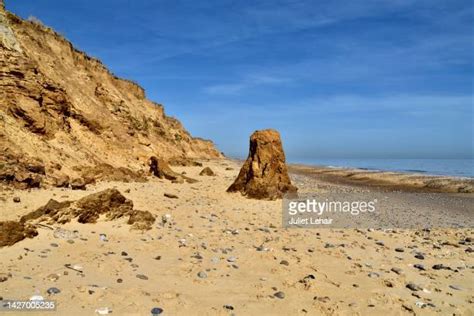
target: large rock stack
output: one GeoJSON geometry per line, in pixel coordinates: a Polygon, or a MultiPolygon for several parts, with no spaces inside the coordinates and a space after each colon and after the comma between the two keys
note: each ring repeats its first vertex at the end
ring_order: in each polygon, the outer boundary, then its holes
{"type": "Polygon", "coordinates": [[[249,156],[242,167],[238,176],[232,185],[228,188],[227,192],[240,192],[245,196],[251,198],[273,200],[281,198],[286,194],[296,194],[297,188],[291,184],[287,169],[285,162],[285,157],[279,133],[276,130],[270,129],[255,132],[251,135],[250,140],[249,156]]]}

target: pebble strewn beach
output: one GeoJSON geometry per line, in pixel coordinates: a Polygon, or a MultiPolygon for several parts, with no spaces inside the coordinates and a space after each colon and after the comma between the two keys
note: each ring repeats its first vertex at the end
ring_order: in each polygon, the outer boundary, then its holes
{"type": "MultiPolygon", "coordinates": [[[[76,222],[38,227],[39,236],[0,249],[0,296],[4,299],[27,299],[34,295],[56,300],[58,314],[77,315],[81,314],[146,315],[161,312],[165,315],[187,314],[212,315],[270,315],[359,314],[363,315],[438,314],[470,315],[474,313],[474,258],[473,229],[378,229],[362,228],[340,229],[281,229],[281,201],[248,200],[237,193],[224,192],[237,175],[240,165],[231,161],[212,161],[203,163],[213,170],[217,176],[199,176],[202,167],[173,167],[177,171],[199,180],[195,183],[176,184],[155,178],[146,183],[102,182],[83,191],[56,188],[26,191],[4,191],[0,193],[0,216],[2,220],[13,220],[45,204],[49,199],[74,200],[97,191],[115,187],[134,203],[134,209],[148,211],[157,217],[152,229],[144,232],[131,230],[124,220],[100,221],[95,224],[80,224],[76,222]]],[[[328,192],[367,193],[371,188],[319,181],[313,177],[292,173],[292,180],[301,193],[328,192]]],[[[439,204],[439,214],[450,216],[448,205],[439,204]]],[[[472,212],[464,216],[472,219],[472,212]]]]}

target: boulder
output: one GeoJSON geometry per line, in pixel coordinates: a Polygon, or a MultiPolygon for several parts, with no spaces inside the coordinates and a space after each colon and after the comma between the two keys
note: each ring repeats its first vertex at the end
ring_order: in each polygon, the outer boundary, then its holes
{"type": "Polygon", "coordinates": [[[165,161],[154,156],[152,156],[149,161],[150,171],[153,175],[161,179],[174,180],[175,180],[180,177],[180,175],[172,170],[166,161],[165,161]]]}
{"type": "Polygon", "coordinates": [[[60,174],[53,178],[53,186],[56,187],[63,188],[67,188],[69,185],[70,180],[69,176],[68,176],[64,174],[60,174]]]}
{"type": "Polygon", "coordinates": [[[199,175],[204,176],[215,176],[215,174],[211,168],[207,167],[205,167],[199,174],[199,175]]]}
{"type": "Polygon", "coordinates": [[[172,170],[167,162],[154,156],[152,156],[149,161],[150,171],[153,175],[161,179],[166,179],[172,181],[172,183],[178,183],[180,184],[185,182],[189,183],[195,183],[199,181],[188,177],[184,175],[178,173],[172,170]]]}
{"type": "Polygon", "coordinates": [[[74,178],[70,183],[71,188],[74,190],[85,190],[86,188],[86,181],[82,178],[74,178]]]}
{"type": "Polygon", "coordinates": [[[148,230],[152,228],[152,225],[155,221],[155,217],[148,211],[144,211],[136,210],[131,213],[128,222],[127,220],[127,224],[132,225],[133,230],[134,229],[141,230],[148,230]]]}
{"type": "Polygon", "coordinates": [[[39,233],[32,227],[23,223],[14,221],[4,221],[0,223],[0,247],[10,246],[26,238],[32,238],[39,233]]]}
{"type": "Polygon", "coordinates": [[[249,155],[242,167],[237,178],[232,185],[228,188],[227,192],[240,192],[245,196],[250,198],[272,200],[282,198],[285,194],[296,195],[297,188],[291,184],[285,161],[285,157],[279,133],[276,130],[270,129],[253,132],[250,138],[249,155]]]}
{"type": "Polygon", "coordinates": [[[84,197],[76,202],[76,206],[77,210],[75,214],[78,218],[78,223],[95,223],[101,214],[105,214],[108,220],[113,220],[129,214],[133,211],[133,202],[124,197],[117,189],[106,189],[106,190],[84,197]]]}

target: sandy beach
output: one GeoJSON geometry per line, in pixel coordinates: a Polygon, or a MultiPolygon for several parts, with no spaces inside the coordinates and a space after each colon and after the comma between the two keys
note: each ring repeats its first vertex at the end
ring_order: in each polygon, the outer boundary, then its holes
{"type": "MultiPolygon", "coordinates": [[[[57,302],[57,313],[61,315],[93,315],[96,310],[107,307],[115,315],[148,315],[153,307],[161,307],[166,315],[273,315],[277,314],[316,315],[372,315],[437,314],[470,315],[474,313],[472,228],[450,229],[290,229],[282,228],[281,201],[264,201],[247,199],[239,194],[225,192],[237,175],[241,165],[231,160],[202,161],[215,172],[217,176],[199,176],[202,167],[172,167],[178,172],[183,172],[200,182],[178,184],[154,178],[144,183],[100,182],[84,191],[57,188],[24,190],[3,190],[0,195],[1,220],[15,220],[45,204],[52,198],[60,201],[77,199],[95,192],[114,187],[132,201],[135,209],[150,211],[158,219],[149,231],[131,230],[124,220],[107,221],[101,220],[95,224],[81,224],[74,221],[64,225],[38,226],[39,236],[0,249],[1,258],[0,269],[1,280],[0,295],[3,299],[27,299],[36,293],[57,302]],[[54,287],[61,291],[56,294],[48,294],[47,290],[54,287]],[[178,196],[174,198],[164,197],[165,193],[178,196]],[[14,197],[20,197],[20,203],[13,202],[14,197]],[[168,213],[166,223],[161,220],[168,213]]],[[[372,188],[324,181],[312,175],[293,172],[289,173],[300,193],[361,191],[372,188]]],[[[439,203],[439,213],[449,216],[448,206],[439,203]]],[[[462,194],[467,204],[472,209],[472,194],[462,194]]],[[[472,220],[472,212],[465,216],[472,220]]]]}

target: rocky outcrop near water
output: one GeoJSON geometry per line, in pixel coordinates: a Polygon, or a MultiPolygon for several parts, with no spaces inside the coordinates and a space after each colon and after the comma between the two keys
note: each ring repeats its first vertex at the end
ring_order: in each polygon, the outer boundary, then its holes
{"type": "Polygon", "coordinates": [[[286,194],[296,194],[297,188],[291,184],[285,161],[285,156],[280,136],[276,130],[268,129],[254,132],[250,137],[249,156],[242,167],[238,176],[232,185],[228,188],[227,192],[240,192],[245,196],[251,198],[272,200],[281,198],[286,194]]]}

